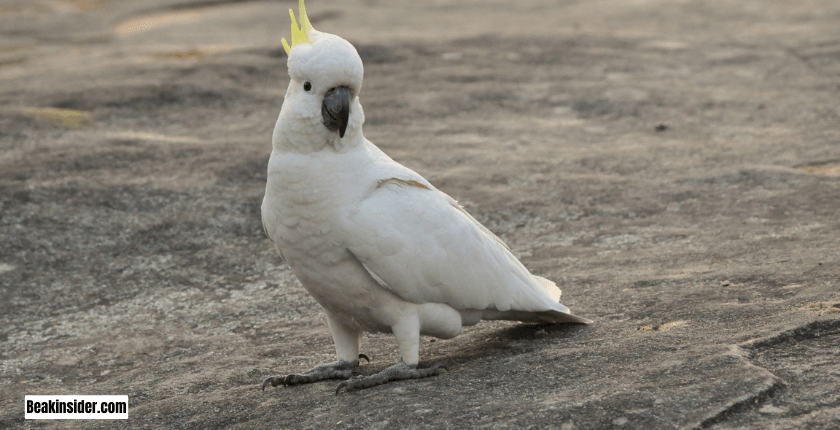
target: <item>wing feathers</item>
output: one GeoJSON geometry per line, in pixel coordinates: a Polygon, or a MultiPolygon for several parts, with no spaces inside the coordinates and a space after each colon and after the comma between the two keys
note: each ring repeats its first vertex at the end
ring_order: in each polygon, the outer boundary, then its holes
{"type": "Polygon", "coordinates": [[[509,251],[510,249],[505,242],[504,242],[497,236],[488,229],[481,224],[476,220],[455,200],[449,196],[444,193],[440,192],[444,196],[448,199],[450,205],[456,209],[464,215],[482,232],[496,241],[509,251]]]}
{"type": "Polygon", "coordinates": [[[559,302],[562,292],[556,285],[555,283],[545,278],[534,275],[534,277],[546,293],[554,300],[559,302]]]}
{"type": "Polygon", "coordinates": [[[350,250],[378,283],[408,301],[416,303],[446,303],[457,309],[540,312],[569,310],[557,302],[559,291],[550,281],[535,277],[514,257],[504,242],[474,219],[450,197],[418,179],[391,178],[377,181],[374,190],[361,201],[356,212],[349,214],[345,242],[350,250]]]}
{"type": "Polygon", "coordinates": [[[377,189],[389,185],[407,186],[430,190],[430,188],[423,184],[414,180],[404,180],[397,178],[391,178],[387,179],[378,181],[377,189]]]}

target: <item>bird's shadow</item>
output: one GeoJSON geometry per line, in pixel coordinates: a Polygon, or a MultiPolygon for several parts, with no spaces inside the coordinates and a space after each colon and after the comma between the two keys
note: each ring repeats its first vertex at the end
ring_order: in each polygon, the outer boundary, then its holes
{"type": "Polygon", "coordinates": [[[422,368],[440,362],[449,365],[459,366],[488,357],[506,357],[528,353],[545,346],[545,341],[553,342],[578,336],[584,331],[586,325],[571,323],[538,323],[536,324],[519,324],[487,331],[483,331],[478,335],[482,340],[474,339],[463,343],[441,356],[424,360],[420,363],[422,368]]]}
{"type": "Polygon", "coordinates": [[[538,323],[536,324],[522,324],[504,328],[498,331],[496,335],[512,340],[538,339],[550,334],[554,338],[558,338],[571,337],[577,334],[585,326],[581,324],[571,323],[538,323]]]}

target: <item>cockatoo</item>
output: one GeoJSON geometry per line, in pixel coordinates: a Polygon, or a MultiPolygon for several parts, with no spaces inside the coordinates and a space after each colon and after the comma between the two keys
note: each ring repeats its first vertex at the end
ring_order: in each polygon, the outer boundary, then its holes
{"type": "Polygon", "coordinates": [[[362,127],[365,117],[359,99],[363,77],[363,64],[355,48],[343,38],[314,30],[299,0],[300,27],[292,10],[292,46],[282,39],[288,58],[288,70],[291,80],[273,132],[265,195],[261,209],[265,231],[303,286],[324,309],[339,360],[300,374],[269,377],[262,386],[292,385],[328,379],[344,379],[335,392],[372,387],[390,381],[438,376],[441,364],[418,370],[420,335],[448,339],[459,335],[463,328],[485,320],[590,323],[558,302],[562,291],[551,281],[530,273],[499,238],[473,218],[458,203],[415,172],[391,159],[363,136],[362,127]],[[359,376],[360,347],[363,331],[393,333],[402,359],[377,375],[359,376]]]}

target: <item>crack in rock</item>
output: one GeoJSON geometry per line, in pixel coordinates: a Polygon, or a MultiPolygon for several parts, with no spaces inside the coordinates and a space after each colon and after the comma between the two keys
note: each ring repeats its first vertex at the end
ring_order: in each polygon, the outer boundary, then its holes
{"type": "MultiPolygon", "coordinates": [[[[766,375],[767,379],[759,390],[743,395],[729,402],[699,423],[689,428],[707,428],[727,420],[739,413],[752,409],[776,395],[781,389],[789,387],[794,381],[786,381],[767,369],[757,365],[752,362],[758,352],[788,343],[804,341],[840,334],[840,319],[815,321],[803,326],[781,332],[768,337],[753,339],[740,344],[731,346],[729,355],[740,359],[742,363],[750,368],[759,370],[766,375]]],[[[771,407],[777,409],[772,405],[764,405],[771,407]]]]}

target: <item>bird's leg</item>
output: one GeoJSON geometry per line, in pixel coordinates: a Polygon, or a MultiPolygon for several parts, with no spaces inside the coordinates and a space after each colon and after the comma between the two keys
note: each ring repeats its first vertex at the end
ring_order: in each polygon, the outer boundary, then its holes
{"type": "Polygon", "coordinates": [[[358,368],[360,359],[370,361],[367,356],[358,353],[361,342],[361,332],[350,327],[333,317],[328,313],[327,318],[334,341],[338,357],[338,361],[331,363],[320,365],[302,374],[279,375],[270,377],[265,380],[262,387],[264,391],[266,386],[291,385],[305,384],[330,379],[347,379],[359,374],[358,368]]]}
{"type": "Polygon", "coordinates": [[[416,318],[407,318],[393,327],[392,330],[395,336],[402,356],[398,362],[379,373],[368,376],[355,376],[339,384],[336,390],[337,395],[343,387],[348,391],[362,389],[384,384],[391,381],[425,378],[440,375],[440,369],[446,367],[439,363],[429,368],[421,369],[416,369],[419,359],[419,323],[416,318]]]}

